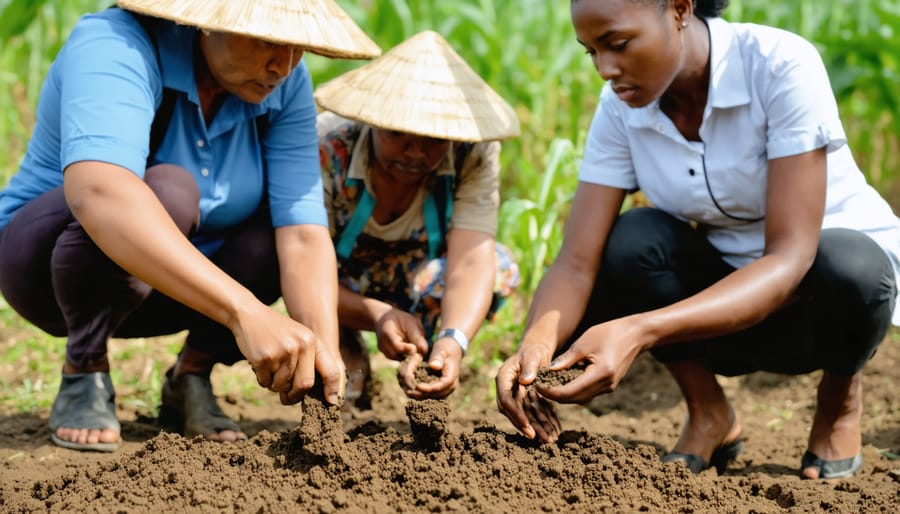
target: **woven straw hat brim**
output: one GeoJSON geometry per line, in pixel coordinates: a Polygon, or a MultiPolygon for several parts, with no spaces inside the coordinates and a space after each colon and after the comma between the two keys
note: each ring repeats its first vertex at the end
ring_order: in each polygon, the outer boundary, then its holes
{"type": "Polygon", "coordinates": [[[307,51],[331,58],[370,59],[381,55],[380,49],[333,0],[117,0],[118,7],[138,13],[169,20],[214,32],[225,32],[248,36],[275,43],[299,46],[307,51]]]}
{"type": "Polygon", "coordinates": [[[319,86],[314,94],[319,106],[347,118],[359,121],[381,128],[450,140],[475,142],[507,139],[519,135],[520,125],[514,109],[474,72],[439,34],[427,30],[407,40],[377,59],[319,86]]]}

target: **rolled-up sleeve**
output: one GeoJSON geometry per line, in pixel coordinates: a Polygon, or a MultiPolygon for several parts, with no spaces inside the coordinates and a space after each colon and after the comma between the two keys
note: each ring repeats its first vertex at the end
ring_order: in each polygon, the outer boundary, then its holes
{"type": "Polygon", "coordinates": [[[780,58],[772,63],[771,75],[765,97],[765,106],[767,113],[767,158],[772,159],[805,153],[823,147],[829,152],[836,150],[848,142],[840,120],[836,101],[832,92],[828,75],[820,56],[814,46],[801,38],[794,36],[780,42],[780,58]]]}

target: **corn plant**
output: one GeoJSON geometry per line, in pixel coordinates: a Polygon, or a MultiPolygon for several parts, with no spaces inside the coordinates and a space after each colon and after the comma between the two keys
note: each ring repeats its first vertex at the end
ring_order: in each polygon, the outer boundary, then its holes
{"type": "MultiPolygon", "coordinates": [[[[575,189],[580,141],[589,124],[602,83],[575,39],[567,2],[538,0],[337,0],[340,5],[385,51],[416,33],[428,29],[441,33],[461,56],[516,109],[522,123],[522,136],[503,144],[501,194],[504,200],[500,238],[515,251],[529,276],[521,292],[529,293],[548,261],[555,256],[570,196],[575,189]],[[558,166],[553,164],[562,153],[566,155],[558,166]]],[[[732,0],[724,15],[728,20],[763,23],[795,32],[817,44],[829,72],[851,148],[869,181],[890,198],[900,172],[900,64],[900,3],[871,0],[800,0],[789,2],[769,2],[762,0],[732,0]]],[[[0,0],[0,184],[5,183],[18,165],[32,128],[36,101],[43,76],[72,26],[81,14],[110,6],[112,0],[0,0]]],[[[363,64],[356,61],[330,60],[309,54],[305,59],[317,84],[363,64]]]]}

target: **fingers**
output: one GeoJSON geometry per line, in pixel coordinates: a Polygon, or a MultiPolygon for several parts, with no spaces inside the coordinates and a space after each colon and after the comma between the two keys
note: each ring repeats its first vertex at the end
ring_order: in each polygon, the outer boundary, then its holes
{"type": "Polygon", "coordinates": [[[523,399],[523,404],[524,410],[534,429],[538,439],[545,443],[555,442],[561,431],[561,426],[552,406],[548,401],[541,397],[533,390],[529,390],[523,399]]]}
{"type": "Polygon", "coordinates": [[[255,373],[258,384],[262,387],[268,389],[273,382],[273,372],[269,363],[258,363],[255,365],[251,363],[251,368],[255,373]]]}
{"type": "Polygon", "coordinates": [[[432,354],[429,364],[432,369],[441,370],[441,377],[437,380],[427,383],[420,383],[416,385],[417,389],[427,396],[434,397],[444,397],[453,392],[458,382],[461,351],[457,351],[455,354],[444,346],[436,346],[432,354]]]}
{"type": "Polygon", "coordinates": [[[569,368],[584,359],[584,355],[580,350],[576,341],[576,343],[570,346],[566,351],[555,358],[550,364],[550,369],[556,371],[569,368]]]}
{"type": "Polygon", "coordinates": [[[315,381],[316,346],[308,345],[299,352],[297,364],[293,374],[291,387],[282,398],[280,394],[281,403],[291,404],[300,401],[305,394],[311,389],[315,381]]]}
{"type": "Polygon", "coordinates": [[[393,360],[403,360],[406,356],[418,352],[427,355],[428,349],[428,342],[424,336],[424,330],[420,321],[409,313],[394,309],[381,321],[378,335],[379,347],[386,357],[393,360]]]}
{"type": "Polygon", "coordinates": [[[416,392],[415,370],[423,360],[422,354],[418,353],[410,354],[405,361],[403,361],[398,369],[398,380],[405,393],[408,395],[413,394],[420,396],[416,392]]]}
{"type": "Polygon", "coordinates": [[[520,384],[519,363],[517,357],[512,357],[501,368],[496,377],[497,403],[499,411],[506,416],[516,428],[529,439],[535,439],[536,433],[522,407],[523,394],[525,387],[520,384]]]}
{"type": "Polygon", "coordinates": [[[524,356],[520,360],[521,371],[518,375],[518,383],[522,385],[529,385],[534,382],[541,364],[540,360],[535,358],[528,358],[524,356]]]}
{"type": "Polygon", "coordinates": [[[406,335],[406,340],[410,342],[414,347],[413,351],[417,351],[424,355],[428,353],[429,348],[429,344],[424,335],[424,327],[419,319],[411,315],[408,315],[403,318],[404,332],[406,335]]]}
{"type": "Polygon", "coordinates": [[[289,358],[289,361],[276,369],[274,374],[272,374],[272,382],[269,389],[275,392],[285,392],[290,391],[293,382],[293,378],[296,367],[297,357],[294,355],[289,358]]]}
{"type": "Polygon", "coordinates": [[[599,375],[597,366],[589,364],[583,373],[571,381],[563,385],[550,388],[537,388],[540,395],[548,399],[561,403],[585,403],[600,394],[611,391],[609,375],[604,377],[599,375]]]}
{"type": "Polygon", "coordinates": [[[324,397],[327,402],[333,405],[340,405],[344,397],[346,385],[346,377],[345,368],[340,358],[331,352],[321,350],[321,344],[315,355],[315,368],[319,373],[323,382],[324,397]]]}

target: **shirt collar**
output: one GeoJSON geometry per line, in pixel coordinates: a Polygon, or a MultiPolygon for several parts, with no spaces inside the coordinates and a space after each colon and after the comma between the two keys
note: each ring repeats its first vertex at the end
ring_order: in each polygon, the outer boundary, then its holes
{"type": "MultiPolygon", "coordinates": [[[[707,102],[712,108],[723,109],[749,104],[750,96],[744,72],[744,62],[740,47],[736,41],[736,34],[730,23],[720,18],[711,18],[705,20],[709,29],[710,37],[710,57],[711,67],[709,93],[707,102]]],[[[635,128],[656,127],[662,114],[659,108],[659,101],[657,100],[646,106],[628,110],[628,124],[635,128]]],[[[611,90],[607,94],[613,94],[611,90]]]]}
{"type": "Polygon", "coordinates": [[[706,19],[710,34],[711,54],[710,98],[709,102],[712,107],[724,109],[749,104],[750,100],[749,88],[746,79],[744,61],[734,28],[726,21],[720,18],[706,19]]]}
{"type": "MultiPolygon", "coordinates": [[[[370,193],[374,195],[368,171],[369,167],[369,142],[372,133],[371,126],[365,124],[361,124],[360,131],[354,144],[347,174],[347,178],[363,180],[370,193]]],[[[438,164],[436,168],[436,175],[443,175],[455,173],[453,144],[451,144],[447,154],[438,164]]]]}
{"type": "Polygon", "coordinates": [[[190,101],[199,104],[194,74],[194,47],[196,35],[196,30],[192,27],[178,25],[173,22],[168,22],[160,25],[157,33],[158,49],[163,86],[172,89],[185,93],[190,101]]]}

